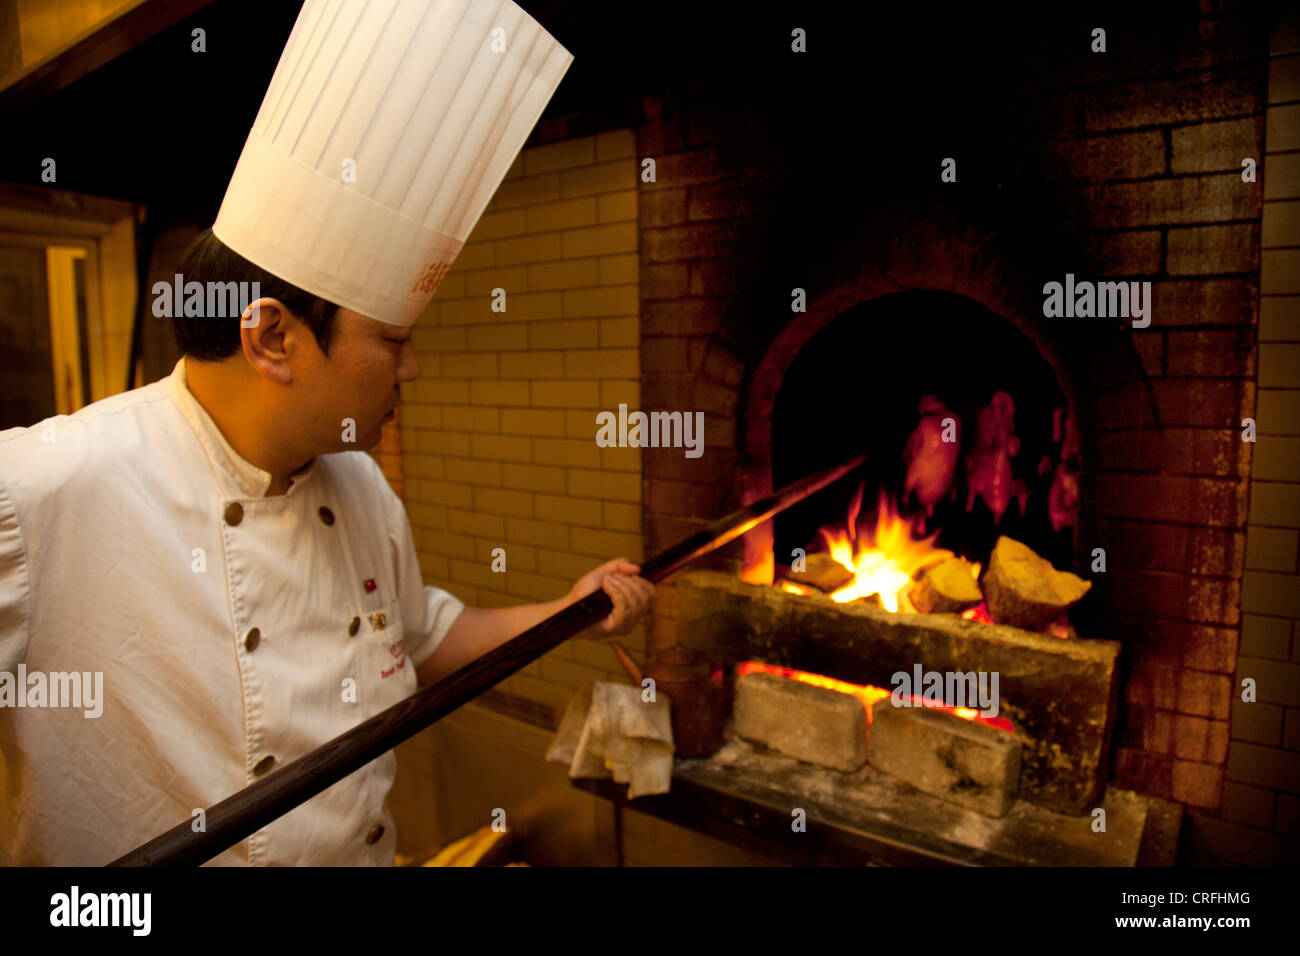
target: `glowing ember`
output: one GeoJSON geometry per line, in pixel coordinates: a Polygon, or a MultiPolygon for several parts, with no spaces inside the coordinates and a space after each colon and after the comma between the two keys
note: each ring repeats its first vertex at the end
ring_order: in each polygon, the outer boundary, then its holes
{"type": "MultiPolygon", "coordinates": [[[[926,537],[914,537],[912,521],[901,516],[893,499],[882,488],[873,521],[865,522],[870,527],[857,527],[864,487],[860,485],[850,504],[845,528],[819,528],[828,556],[854,575],[850,581],[827,595],[836,603],[847,603],[878,596],[880,606],[891,612],[920,613],[907,597],[911,586],[924,572],[954,557],[953,552],[935,546],[938,530],[926,537]]],[[[823,595],[821,590],[788,578],[775,583],[784,591],[804,596],[823,595]]],[[[1063,615],[1042,631],[1065,640],[1074,637],[1067,616],[1063,615]]],[[[985,602],[960,613],[963,619],[994,625],[985,602]]],[[[979,582],[981,563],[969,562],[971,576],[979,582]]]]}
{"type": "Polygon", "coordinates": [[[916,574],[953,557],[953,552],[932,545],[938,533],[919,539],[913,537],[909,523],[899,515],[892,502],[881,490],[873,528],[856,528],[863,490],[860,485],[849,507],[847,528],[821,528],[820,532],[833,559],[855,574],[855,579],[829,595],[835,602],[844,603],[878,595],[882,606],[892,612],[898,612],[901,604],[907,612],[916,613],[905,595],[916,574]]]}
{"type": "MultiPolygon", "coordinates": [[[[737,667],[737,679],[751,673],[768,673],[858,697],[866,708],[868,723],[872,722],[872,705],[878,700],[891,697],[891,691],[870,685],[859,685],[813,673],[801,671],[755,661],[747,661],[737,667]]],[[[984,716],[974,709],[963,707],[954,707],[924,701],[921,695],[913,694],[911,698],[912,707],[924,706],[944,710],[964,719],[971,720],[1014,734],[1013,724],[1008,718],[984,716]]]]}
{"type": "MultiPolygon", "coordinates": [[[[995,623],[990,616],[985,602],[981,602],[974,607],[962,612],[961,617],[965,619],[991,625],[995,623]]],[[[1067,616],[1063,615],[1047,626],[1042,632],[1063,639],[1068,639],[1072,637],[1067,616]]]]}

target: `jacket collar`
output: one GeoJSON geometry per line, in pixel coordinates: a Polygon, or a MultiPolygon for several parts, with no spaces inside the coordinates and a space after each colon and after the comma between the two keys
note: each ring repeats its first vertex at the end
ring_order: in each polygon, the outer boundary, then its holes
{"type": "MultiPolygon", "coordinates": [[[[233,497],[255,498],[265,497],[272,481],[272,475],[243,459],[229,444],[211,417],[189,390],[186,378],[184,355],[178,361],[170,377],[171,394],[184,414],[223,486],[223,493],[233,497]]],[[[305,469],[292,477],[286,494],[290,494],[313,473],[315,458],[305,469]]]]}

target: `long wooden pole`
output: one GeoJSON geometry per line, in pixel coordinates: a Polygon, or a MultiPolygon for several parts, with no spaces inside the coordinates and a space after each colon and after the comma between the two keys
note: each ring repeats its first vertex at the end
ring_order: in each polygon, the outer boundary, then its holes
{"type": "MultiPolygon", "coordinates": [[[[599,589],[487,653],[446,678],[396,704],[205,810],[204,831],[195,833],[192,820],[186,820],[109,864],[113,866],[199,865],[227,849],[495,685],[572,636],[607,617],[612,607],[609,597],[599,589]]],[[[842,464],[795,482],[711,524],[642,564],[641,576],[651,581],[659,581],[699,557],[723,546],[755,526],[828,485],[859,466],[866,457],[862,454],[842,464]]]]}

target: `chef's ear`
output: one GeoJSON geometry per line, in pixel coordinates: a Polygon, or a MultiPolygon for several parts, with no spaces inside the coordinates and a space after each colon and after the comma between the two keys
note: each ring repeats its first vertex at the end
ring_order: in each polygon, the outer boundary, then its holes
{"type": "Polygon", "coordinates": [[[289,362],[295,340],[294,327],[302,325],[289,309],[279,300],[269,297],[262,297],[249,304],[242,315],[240,335],[243,354],[248,362],[258,374],[276,383],[287,385],[293,383],[289,362]]]}

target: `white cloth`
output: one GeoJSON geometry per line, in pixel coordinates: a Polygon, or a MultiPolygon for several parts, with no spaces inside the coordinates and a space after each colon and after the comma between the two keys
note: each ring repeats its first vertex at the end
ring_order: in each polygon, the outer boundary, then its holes
{"type": "Polygon", "coordinates": [[[645,702],[642,688],[626,684],[595,682],[569,702],[546,760],[570,764],[570,778],[586,777],[613,778],[616,783],[629,784],[628,797],[665,793],[670,789],[674,749],[670,705],[666,696],[645,702]]]}
{"type": "MultiPolygon", "coordinates": [[[[417,667],[435,651],[464,605],[450,594],[423,584],[404,509],[370,456],[360,451],[321,456],[293,480],[287,494],[265,497],[272,476],[238,457],[186,387],[183,359],[170,377],[37,425],[0,432],[0,672],[103,672],[102,716],[86,717],[82,708],[0,708],[0,863],[101,866],[254,781],[254,766],[270,754],[278,768],[414,692],[417,667]],[[232,526],[224,517],[231,502],[242,506],[242,520],[232,526]],[[348,678],[355,681],[355,703],[344,700],[348,678]],[[246,635],[256,626],[261,640],[249,649],[246,635]]],[[[215,858],[217,864],[294,865],[392,864],[395,828],[385,802],[395,774],[396,758],[390,751],[215,858]],[[377,825],[385,828],[376,843],[366,841],[377,825]]]]}
{"type": "Polygon", "coordinates": [[[512,0],[306,0],[283,52],[227,190],[213,230],[219,240],[265,270],[320,297],[386,323],[404,327],[415,323],[502,181],[574,57],[512,0]]]}

